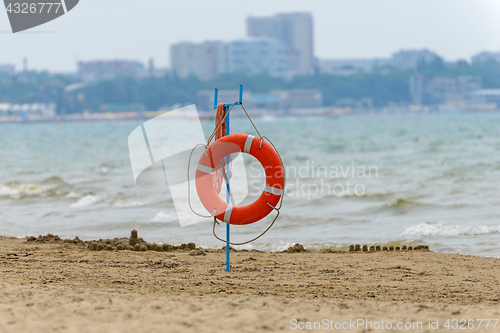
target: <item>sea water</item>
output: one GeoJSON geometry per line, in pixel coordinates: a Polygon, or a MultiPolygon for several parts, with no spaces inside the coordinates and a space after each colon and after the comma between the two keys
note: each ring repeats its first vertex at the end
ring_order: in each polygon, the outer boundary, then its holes
{"type": "MultiPolygon", "coordinates": [[[[254,120],[260,131],[270,138],[280,153],[287,171],[287,186],[281,213],[274,227],[258,241],[238,248],[280,251],[298,242],[311,249],[331,248],[345,251],[350,244],[411,245],[428,244],[432,251],[500,257],[500,114],[476,113],[436,114],[419,115],[366,115],[323,118],[263,118],[254,120]]],[[[133,228],[147,241],[174,244],[194,242],[199,246],[219,248],[224,245],[212,236],[213,221],[207,221],[181,228],[169,190],[149,190],[136,187],[132,173],[127,143],[129,133],[144,121],[128,121],[7,124],[0,125],[0,235],[19,237],[51,233],[66,238],[80,237],[85,240],[128,236],[133,228]]],[[[249,196],[247,202],[258,196],[264,178],[255,159],[246,157],[249,196]]],[[[250,226],[231,226],[232,241],[238,242],[250,239],[262,232],[272,220],[272,216],[250,226]]],[[[232,118],[232,132],[255,134],[253,127],[244,118],[232,118]]],[[[207,137],[213,129],[213,121],[202,123],[207,137]]],[[[223,224],[215,229],[222,237],[225,233],[223,224]]],[[[182,132],[182,123],[190,120],[177,120],[182,132]]]]}

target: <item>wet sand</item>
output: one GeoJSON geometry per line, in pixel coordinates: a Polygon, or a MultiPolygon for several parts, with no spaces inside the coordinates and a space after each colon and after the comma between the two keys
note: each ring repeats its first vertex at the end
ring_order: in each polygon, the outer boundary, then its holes
{"type": "MultiPolygon", "coordinates": [[[[60,241],[40,242],[23,239],[0,237],[0,332],[234,332],[299,331],[317,322],[316,331],[337,331],[368,332],[366,321],[374,325],[383,321],[383,325],[411,322],[423,323],[403,331],[425,332],[454,331],[443,326],[449,318],[451,326],[454,320],[500,319],[500,259],[420,251],[267,253],[254,251],[232,252],[232,272],[225,272],[225,254],[222,250],[178,249],[168,252],[117,250],[90,251],[87,244],[60,241]],[[335,323],[345,324],[350,322],[349,329],[335,329],[335,323]],[[429,328],[429,320],[434,323],[438,320],[438,329],[429,328]],[[358,320],[365,320],[361,326],[351,326],[358,320]]],[[[494,330],[492,321],[486,331],[500,331],[500,323],[494,330]]],[[[401,331],[394,326],[391,330],[385,326],[377,331],[401,331]]],[[[474,328],[461,331],[478,331],[476,320],[474,328]]]]}

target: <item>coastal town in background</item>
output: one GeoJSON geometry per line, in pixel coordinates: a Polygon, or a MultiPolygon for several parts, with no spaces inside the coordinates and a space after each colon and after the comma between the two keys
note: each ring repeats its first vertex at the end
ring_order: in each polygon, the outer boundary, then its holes
{"type": "Polygon", "coordinates": [[[23,58],[23,69],[8,63],[0,63],[0,122],[61,121],[150,118],[189,104],[196,104],[200,117],[213,117],[213,88],[219,88],[219,101],[232,102],[238,99],[237,85],[245,83],[244,104],[257,116],[333,116],[357,114],[403,114],[445,112],[494,112],[500,110],[500,51],[480,50],[468,59],[448,61],[432,50],[424,49],[395,50],[391,57],[367,59],[319,59],[314,54],[314,20],[310,13],[300,12],[261,17],[249,16],[246,20],[246,35],[240,39],[227,41],[210,40],[199,43],[180,41],[170,46],[170,68],[157,68],[153,57],[145,63],[134,59],[90,59],[77,61],[75,73],[58,73],[30,70],[29,58],[23,58]]]}

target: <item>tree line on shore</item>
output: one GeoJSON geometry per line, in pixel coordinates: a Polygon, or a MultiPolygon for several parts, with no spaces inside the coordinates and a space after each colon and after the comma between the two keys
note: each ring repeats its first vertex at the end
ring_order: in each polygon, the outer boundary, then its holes
{"type": "MultiPolygon", "coordinates": [[[[195,77],[181,79],[171,75],[160,77],[145,77],[141,78],[123,77],[95,82],[74,90],[64,89],[70,85],[82,81],[75,75],[66,75],[32,71],[19,73],[12,75],[0,74],[0,103],[56,103],[58,113],[73,113],[87,110],[93,112],[104,111],[103,105],[115,104],[124,105],[141,105],[149,111],[176,104],[196,104],[198,90],[235,89],[241,83],[245,85],[245,90],[255,93],[264,93],[274,90],[301,89],[319,89],[323,95],[323,105],[328,106],[339,105],[339,101],[346,99],[358,100],[366,98],[371,99],[374,106],[384,106],[392,103],[399,104],[411,103],[409,84],[410,76],[417,73],[425,79],[441,76],[447,77],[468,76],[481,76],[483,88],[500,88],[500,64],[494,61],[471,63],[464,60],[453,62],[446,62],[439,57],[428,63],[420,62],[416,69],[403,70],[392,67],[378,67],[369,72],[360,72],[349,75],[338,75],[320,74],[294,77],[291,81],[262,75],[258,76],[222,75],[211,81],[201,81],[195,77]]],[[[424,104],[431,102],[424,93],[423,100],[424,104]]]]}

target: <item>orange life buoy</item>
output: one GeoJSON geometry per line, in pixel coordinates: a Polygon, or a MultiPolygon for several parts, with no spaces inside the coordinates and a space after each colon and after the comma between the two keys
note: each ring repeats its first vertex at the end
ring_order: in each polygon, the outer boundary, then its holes
{"type": "Polygon", "coordinates": [[[285,177],[284,170],[280,157],[272,147],[266,142],[258,137],[246,134],[230,134],[219,139],[212,143],[201,156],[199,160],[196,172],[196,187],[198,195],[204,207],[211,213],[215,213],[215,217],[219,220],[227,223],[241,225],[250,224],[259,221],[269,214],[279,202],[284,192],[284,181],[285,177]],[[249,205],[243,206],[232,206],[221,199],[214,188],[213,179],[214,169],[224,157],[230,154],[239,152],[248,153],[257,159],[262,165],[264,169],[266,177],[266,185],[264,191],[258,199],[249,205]]]}

